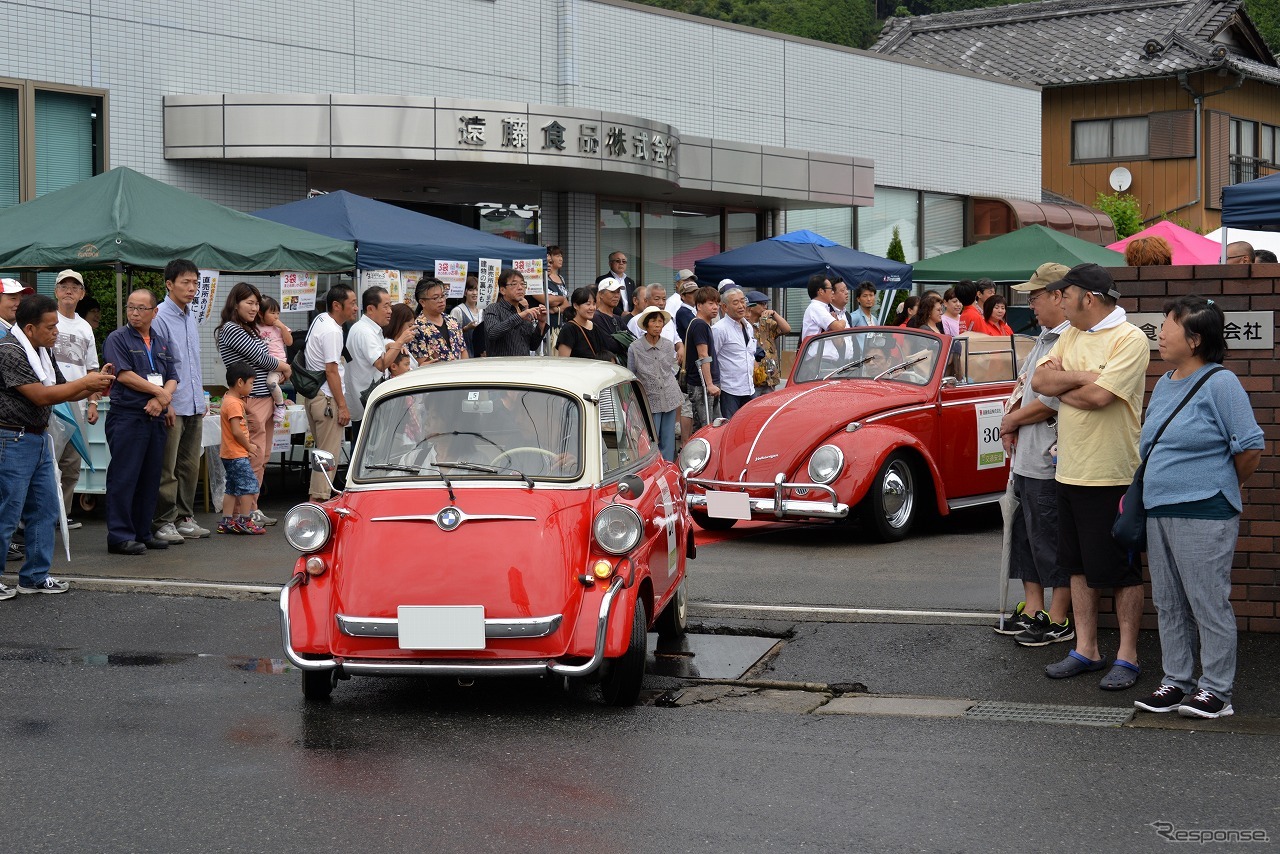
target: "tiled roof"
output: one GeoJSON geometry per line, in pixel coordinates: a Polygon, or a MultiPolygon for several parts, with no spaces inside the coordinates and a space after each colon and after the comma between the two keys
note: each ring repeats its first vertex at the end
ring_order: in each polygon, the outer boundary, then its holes
{"type": "Polygon", "coordinates": [[[1256,55],[1248,42],[1261,45],[1238,0],[1132,0],[1126,3],[1101,0],[1045,0],[1038,2],[888,20],[873,51],[965,71],[1050,86],[1167,76],[1223,66],[1254,79],[1280,86],[1280,69],[1264,45],[1256,55]],[[1236,48],[1215,42],[1213,38],[1230,26],[1249,36],[1236,48]]]}

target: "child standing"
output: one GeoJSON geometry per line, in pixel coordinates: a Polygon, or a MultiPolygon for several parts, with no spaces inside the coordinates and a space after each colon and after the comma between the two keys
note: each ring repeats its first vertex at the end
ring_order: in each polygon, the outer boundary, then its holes
{"type": "Polygon", "coordinates": [[[222,431],[220,453],[226,477],[226,483],[222,511],[223,515],[217,532],[227,534],[264,534],[266,529],[254,523],[249,516],[255,506],[259,487],[249,460],[256,452],[256,447],[249,438],[245,416],[244,400],[251,393],[255,369],[242,362],[228,366],[226,378],[228,389],[222,399],[220,417],[222,431]]]}
{"type": "MultiPolygon", "coordinates": [[[[263,295],[258,330],[259,334],[266,344],[270,355],[277,360],[286,361],[286,348],[293,343],[292,332],[280,318],[280,304],[273,298],[263,295]]],[[[281,387],[281,373],[277,371],[270,371],[267,376],[266,380],[275,408],[274,414],[275,426],[280,428],[283,424],[285,399],[281,387]]]]}

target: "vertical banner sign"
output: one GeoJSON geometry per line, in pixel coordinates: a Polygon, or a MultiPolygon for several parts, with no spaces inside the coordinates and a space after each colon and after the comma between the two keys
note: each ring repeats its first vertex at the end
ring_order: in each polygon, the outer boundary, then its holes
{"type": "Polygon", "coordinates": [[[401,270],[400,275],[400,293],[391,292],[392,303],[403,302],[416,308],[416,286],[423,277],[423,271],[401,270]]]}
{"type": "Polygon", "coordinates": [[[360,285],[357,296],[357,302],[359,303],[365,290],[371,287],[377,286],[385,288],[392,295],[400,293],[400,270],[361,270],[360,275],[360,285]]]}
{"type": "Polygon", "coordinates": [[[976,404],[977,444],[977,470],[1001,468],[1005,463],[1005,454],[1000,435],[1000,424],[1004,414],[1004,407],[1002,402],[976,404]]]}
{"type": "Polygon", "coordinates": [[[501,259],[489,259],[479,258],[478,289],[478,302],[477,311],[482,314],[486,306],[497,298],[497,290],[496,281],[501,269],[501,259]]]}
{"type": "Polygon", "coordinates": [[[540,296],[544,294],[543,259],[532,259],[530,260],[513,260],[512,269],[522,274],[526,283],[526,294],[540,296]]]}
{"type": "Polygon", "coordinates": [[[318,280],[316,274],[312,273],[291,271],[280,273],[280,284],[281,292],[280,303],[282,312],[301,312],[314,310],[316,303],[318,280]]]}
{"type": "Polygon", "coordinates": [[[215,270],[198,270],[199,282],[193,302],[193,307],[199,323],[203,323],[210,316],[216,296],[219,272],[215,270]]]}
{"type": "Polygon", "coordinates": [[[437,260],[435,264],[435,277],[444,283],[447,287],[447,298],[463,298],[465,294],[465,281],[468,269],[468,262],[459,261],[437,260]]]}

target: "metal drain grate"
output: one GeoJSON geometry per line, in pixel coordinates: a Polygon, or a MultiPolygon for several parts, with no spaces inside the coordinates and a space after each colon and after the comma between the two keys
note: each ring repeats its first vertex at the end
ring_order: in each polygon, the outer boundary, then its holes
{"type": "Polygon", "coordinates": [[[1094,726],[1120,726],[1130,721],[1134,713],[1133,708],[1072,706],[991,701],[980,701],[964,712],[963,718],[970,719],[1000,721],[1054,723],[1094,726]]]}

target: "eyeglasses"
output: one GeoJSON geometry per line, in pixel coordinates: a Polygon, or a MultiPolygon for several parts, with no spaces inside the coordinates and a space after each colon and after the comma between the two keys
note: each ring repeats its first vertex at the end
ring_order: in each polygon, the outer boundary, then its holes
{"type": "Polygon", "coordinates": [[[628,260],[624,258],[620,259],[611,259],[610,262],[612,264],[627,264],[628,260]]]}
{"type": "Polygon", "coordinates": [[[66,282],[61,282],[56,285],[57,289],[73,291],[78,290],[84,290],[84,286],[75,281],[64,281],[66,282]]]}
{"type": "Polygon", "coordinates": [[[155,307],[149,306],[126,305],[126,312],[133,314],[140,314],[156,310],[155,307]]]}

